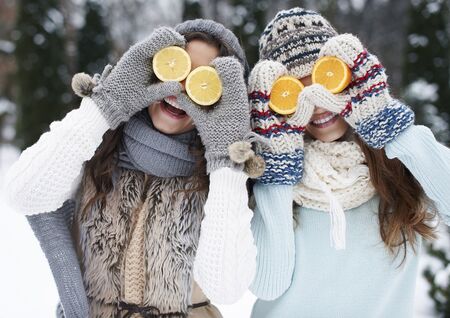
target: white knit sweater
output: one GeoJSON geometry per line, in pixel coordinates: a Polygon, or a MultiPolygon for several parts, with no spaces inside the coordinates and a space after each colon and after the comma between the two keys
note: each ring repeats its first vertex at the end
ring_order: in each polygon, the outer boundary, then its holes
{"type": "MultiPolygon", "coordinates": [[[[50,131],[43,134],[35,144],[23,151],[18,161],[13,164],[7,174],[5,183],[10,203],[19,213],[30,215],[53,211],[59,208],[67,200],[73,198],[80,183],[85,162],[91,158],[102,141],[103,134],[110,128],[92,99],[85,97],[79,108],[71,111],[60,121],[53,122],[50,126],[50,131]]],[[[201,226],[201,234],[194,267],[194,277],[204,292],[215,303],[233,303],[241,297],[253,279],[256,267],[256,249],[250,227],[252,212],[248,207],[246,184],[247,176],[242,172],[227,168],[220,168],[210,174],[210,189],[205,208],[205,216],[201,226]]]]}

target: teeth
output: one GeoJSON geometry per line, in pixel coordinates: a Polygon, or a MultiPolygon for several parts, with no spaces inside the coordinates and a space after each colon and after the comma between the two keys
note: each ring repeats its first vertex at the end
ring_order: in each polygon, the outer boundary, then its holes
{"type": "Polygon", "coordinates": [[[317,125],[325,123],[332,119],[337,115],[335,114],[331,114],[326,117],[321,119],[320,119],[312,121],[312,123],[317,125]]]}
{"type": "Polygon", "coordinates": [[[164,101],[171,105],[172,106],[178,109],[183,109],[178,105],[176,97],[172,96],[170,96],[165,98],[164,97],[164,101]]]}

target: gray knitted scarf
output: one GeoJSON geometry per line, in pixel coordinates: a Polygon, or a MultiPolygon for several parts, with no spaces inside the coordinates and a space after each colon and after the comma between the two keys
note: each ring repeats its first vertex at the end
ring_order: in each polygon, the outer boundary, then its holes
{"type": "Polygon", "coordinates": [[[125,125],[122,140],[119,149],[119,167],[140,171],[154,176],[161,177],[191,176],[194,170],[195,162],[194,156],[189,152],[189,148],[196,136],[197,130],[193,130],[182,134],[174,135],[166,135],[157,131],[154,127],[146,108],[131,118],[125,125]]]}

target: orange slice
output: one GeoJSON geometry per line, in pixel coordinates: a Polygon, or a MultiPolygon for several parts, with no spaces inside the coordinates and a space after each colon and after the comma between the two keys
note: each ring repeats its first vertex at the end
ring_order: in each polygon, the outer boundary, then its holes
{"type": "Polygon", "coordinates": [[[196,104],[204,106],[209,106],[217,102],[220,98],[222,94],[222,84],[218,74],[216,70],[209,66],[199,66],[192,71],[188,76],[186,80],[185,88],[188,95],[196,104]]]}
{"type": "Polygon", "coordinates": [[[181,81],[185,79],[188,75],[191,69],[191,62],[189,54],[183,49],[179,47],[175,46],[171,46],[163,49],[159,51],[154,55],[152,63],[154,74],[162,81],[181,81]]]}
{"type": "Polygon", "coordinates": [[[269,106],[271,109],[279,114],[285,115],[289,115],[295,113],[297,106],[297,100],[300,93],[303,90],[304,86],[297,78],[289,76],[283,76],[276,80],[272,88],[270,96],[269,106]]]}
{"type": "Polygon", "coordinates": [[[332,93],[336,94],[341,92],[350,84],[352,75],[351,71],[347,64],[338,58],[330,56],[326,56],[321,58],[316,62],[312,71],[312,82],[317,83],[322,85],[326,88],[332,93]]]}

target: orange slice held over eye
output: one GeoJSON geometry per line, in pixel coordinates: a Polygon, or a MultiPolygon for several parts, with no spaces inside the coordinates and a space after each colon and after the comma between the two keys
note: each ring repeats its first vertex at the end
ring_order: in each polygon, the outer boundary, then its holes
{"type": "Polygon", "coordinates": [[[324,56],[317,61],[314,66],[312,73],[312,82],[317,83],[322,85],[332,93],[335,94],[342,92],[350,83],[352,78],[352,74],[350,69],[348,65],[337,57],[329,56],[324,56]]]}
{"type": "Polygon", "coordinates": [[[157,52],[154,56],[152,62],[153,70],[156,76],[162,81],[182,81],[187,77],[191,70],[191,60],[189,55],[183,48],[175,46],[171,46],[163,49],[157,52]]]}
{"type": "Polygon", "coordinates": [[[297,106],[297,100],[299,95],[305,86],[297,78],[290,76],[281,76],[273,85],[271,91],[269,103],[269,107],[275,112],[282,115],[289,115],[295,113],[297,106]]]}
{"type": "Polygon", "coordinates": [[[188,76],[186,80],[185,88],[187,93],[192,100],[197,104],[203,106],[208,106],[212,105],[217,102],[220,98],[222,94],[222,83],[219,76],[217,72],[213,67],[207,66],[199,66],[192,71],[188,76]]]}

